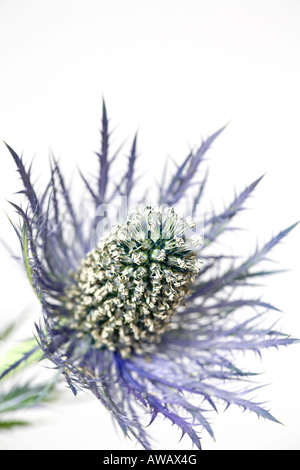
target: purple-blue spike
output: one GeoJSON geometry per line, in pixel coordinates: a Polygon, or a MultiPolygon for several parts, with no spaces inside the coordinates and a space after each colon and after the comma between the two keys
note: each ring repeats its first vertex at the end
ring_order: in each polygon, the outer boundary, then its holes
{"type": "Polygon", "coordinates": [[[129,157],[128,158],[128,169],[126,175],[126,179],[125,194],[128,200],[129,200],[130,195],[133,188],[134,182],[134,172],[135,164],[137,156],[136,150],[137,140],[137,133],[136,133],[133,141],[129,157]]]}
{"type": "Polygon", "coordinates": [[[21,157],[19,157],[15,151],[5,142],[4,142],[7,148],[12,156],[14,160],[18,170],[23,183],[24,188],[24,192],[30,204],[33,214],[39,215],[40,211],[40,207],[39,202],[31,181],[30,168],[28,172],[26,170],[21,157]]]}
{"type": "Polygon", "coordinates": [[[206,139],[197,150],[196,152],[190,152],[186,158],[173,177],[170,184],[163,195],[160,199],[160,202],[163,204],[173,205],[185,196],[186,191],[188,190],[197,171],[200,164],[203,160],[205,154],[217,137],[222,133],[226,126],[224,126],[219,130],[211,136],[206,139]]]}
{"type": "Polygon", "coordinates": [[[240,211],[241,211],[246,200],[250,197],[252,193],[263,177],[263,175],[257,179],[251,184],[234,199],[227,209],[220,214],[214,215],[205,221],[204,228],[205,233],[204,238],[205,238],[204,242],[206,246],[215,241],[219,235],[223,233],[231,219],[240,211]]]}
{"type": "Polygon", "coordinates": [[[101,149],[99,153],[96,153],[99,159],[100,167],[98,182],[98,190],[97,205],[105,203],[105,199],[108,181],[109,168],[110,164],[108,159],[109,143],[109,139],[108,122],[106,106],[104,99],[103,98],[102,105],[102,118],[101,139],[101,149]]]}

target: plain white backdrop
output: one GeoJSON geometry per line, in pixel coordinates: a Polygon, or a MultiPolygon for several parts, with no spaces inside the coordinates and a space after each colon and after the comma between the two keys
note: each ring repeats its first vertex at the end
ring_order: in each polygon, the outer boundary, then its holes
{"type": "MultiPolygon", "coordinates": [[[[218,207],[262,174],[266,175],[239,221],[248,231],[232,238],[232,242],[245,256],[277,232],[300,219],[300,137],[300,4],[297,0],[52,0],[0,0],[0,136],[29,162],[34,157],[34,175],[41,186],[48,171],[49,148],[60,158],[63,169],[68,176],[76,175],[77,167],[90,174],[96,170],[94,151],[98,151],[101,101],[104,96],[117,143],[129,138],[139,129],[139,171],[145,175],[147,183],[161,174],[164,160],[169,154],[178,161],[186,156],[188,149],[230,121],[229,125],[210,151],[208,201],[218,207]]],[[[205,449],[300,449],[300,390],[299,345],[285,349],[264,352],[261,361],[251,354],[247,359],[249,367],[262,371],[261,382],[270,384],[258,393],[258,399],[268,400],[272,412],[285,426],[259,420],[253,415],[234,409],[212,416],[217,442],[204,435],[202,443],[205,449]]],[[[64,390],[61,400],[31,414],[36,425],[0,435],[0,449],[131,449],[135,444],[123,439],[115,429],[105,410],[91,397],[84,395],[74,398],[69,390],[64,390]]],[[[263,291],[264,299],[275,304],[284,312],[280,324],[285,332],[300,337],[299,277],[300,272],[299,227],[272,253],[278,267],[290,270],[267,281],[263,291]]],[[[0,282],[1,296],[1,325],[25,312],[26,320],[22,325],[20,339],[31,333],[33,322],[38,316],[38,304],[24,275],[1,246],[0,282]]],[[[0,143],[0,215],[1,237],[17,248],[15,237],[3,211],[13,214],[6,200],[20,200],[13,194],[21,188],[15,168],[4,144],[0,143]]],[[[155,429],[159,449],[190,449],[187,439],[178,444],[180,434],[167,423],[160,423],[155,429]]]]}

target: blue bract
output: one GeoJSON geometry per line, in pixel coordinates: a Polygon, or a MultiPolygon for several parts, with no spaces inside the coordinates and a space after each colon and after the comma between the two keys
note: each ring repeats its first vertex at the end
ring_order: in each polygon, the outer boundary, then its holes
{"type": "MultiPolygon", "coordinates": [[[[248,398],[251,391],[246,384],[241,391],[241,382],[255,374],[241,370],[235,360],[235,352],[250,350],[259,352],[264,348],[290,344],[295,340],[265,325],[263,321],[270,310],[277,310],[273,305],[251,296],[239,295],[239,287],[248,287],[249,281],[271,273],[255,268],[293,228],[295,224],[284,230],[243,261],[219,251],[216,243],[262,178],[247,186],[221,213],[204,214],[203,223],[196,219],[208,175],[199,172],[207,150],[223,130],[219,130],[188,155],[171,177],[165,170],[155,205],[134,199],[137,137],[133,140],[124,174],[115,179],[111,171],[117,154],[111,154],[110,135],[105,102],[103,106],[98,178],[91,180],[81,175],[89,199],[85,209],[75,202],[66,184],[58,162],[52,157],[49,183],[41,194],[37,193],[31,179],[31,166],[26,169],[22,158],[7,144],[23,182],[23,192],[27,201],[26,209],[12,203],[20,217],[20,224],[12,223],[21,244],[24,265],[30,281],[40,300],[43,314],[40,323],[36,325],[38,346],[64,375],[73,393],[83,388],[90,390],[111,413],[126,435],[134,438],[145,449],[153,448],[148,426],[159,414],[171,421],[200,449],[200,437],[204,429],[214,438],[213,428],[207,418],[209,411],[233,404],[273,421],[278,421],[260,404],[248,398]],[[106,210],[106,218],[98,208],[111,204],[118,205],[125,197],[129,208],[128,215],[122,221],[108,220],[111,214],[106,210]],[[176,205],[188,201],[192,214],[186,216],[178,214],[176,205]],[[106,222],[110,229],[107,233],[99,222],[106,222]]],[[[35,348],[24,356],[25,361],[35,348]]],[[[13,364],[2,376],[13,369],[13,364]]]]}

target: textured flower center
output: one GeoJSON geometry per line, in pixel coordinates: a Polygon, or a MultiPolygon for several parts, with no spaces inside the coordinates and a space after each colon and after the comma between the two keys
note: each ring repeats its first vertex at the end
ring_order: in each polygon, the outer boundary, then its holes
{"type": "Polygon", "coordinates": [[[188,234],[195,225],[190,218],[182,219],[170,208],[166,209],[147,207],[143,211],[136,210],[127,220],[126,224],[116,226],[108,238],[100,240],[96,248],[88,254],[74,277],[75,284],[66,290],[67,306],[71,313],[71,325],[82,335],[89,334],[97,347],[105,347],[111,350],[119,350],[125,358],[133,349],[138,353],[142,343],[157,342],[170,324],[170,319],[189,291],[189,287],[201,267],[201,261],[197,259],[195,250],[202,244],[199,238],[188,238],[188,234]]]}

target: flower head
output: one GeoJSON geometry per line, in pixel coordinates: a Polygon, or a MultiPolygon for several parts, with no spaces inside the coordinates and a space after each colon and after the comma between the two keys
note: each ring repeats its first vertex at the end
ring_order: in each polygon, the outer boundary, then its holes
{"type": "Polygon", "coordinates": [[[219,253],[216,242],[232,221],[262,178],[256,180],[235,197],[227,209],[218,213],[204,214],[203,237],[195,236],[195,226],[198,222],[196,208],[201,202],[208,174],[202,176],[196,192],[191,192],[206,152],[223,130],[219,130],[188,155],[170,178],[165,175],[160,185],[156,204],[142,206],[133,200],[137,141],[135,136],[130,150],[127,167],[119,182],[110,185],[111,171],[116,155],[110,156],[110,136],[106,108],[103,101],[101,147],[98,156],[100,170],[96,183],[81,175],[90,200],[86,211],[74,204],[57,160],[52,158],[50,180],[43,194],[37,194],[31,180],[31,168],[26,170],[23,160],[7,145],[20,173],[28,205],[25,209],[13,204],[20,217],[20,226],[12,223],[21,244],[23,260],[30,282],[42,303],[43,317],[36,327],[39,346],[43,352],[61,371],[74,394],[83,387],[91,391],[111,413],[126,435],[131,435],[146,449],[151,448],[147,425],[160,415],[170,420],[200,448],[200,434],[202,429],[215,436],[206,415],[209,410],[217,410],[221,403],[234,404],[273,421],[277,421],[263,406],[247,397],[251,391],[247,388],[233,390],[228,384],[239,384],[254,374],[241,370],[236,363],[234,351],[253,350],[259,352],[262,348],[290,344],[295,340],[261,323],[268,310],[277,310],[273,305],[256,298],[239,296],[239,287],[248,287],[248,280],[269,274],[261,269],[256,271],[255,266],[265,259],[270,250],[286,236],[296,224],[284,230],[243,261],[237,262],[235,256],[219,253]],[[97,233],[98,207],[125,197],[131,208],[127,219],[114,225],[109,234],[97,233]],[[187,198],[191,201],[193,217],[179,216],[175,205],[187,198]],[[94,210],[90,220],[85,216],[94,210]],[[243,317],[236,315],[243,309],[243,317]]]}
{"type": "Polygon", "coordinates": [[[69,326],[76,330],[78,337],[88,336],[91,344],[100,349],[106,348],[112,351],[119,351],[122,357],[129,357],[132,351],[143,353],[148,343],[158,342],[163,334],[170,325],[170,318],[176,313],[176,309],[188,295],[190,285],[195,281],[195,275],[199,273],[201,262],[197,259],[195,250],[200,240],[187,239],[186,236],[191,226],[190,220],[185,220],[177,216],[173,208],[145,207],[144,210],[136,210],[128,218],[126,224],[116,226],[110,236],[99,241],[96,248],[88,254],[74,276],[74,285],[66,289],[66,304],[70,312],[69,326]]]}

